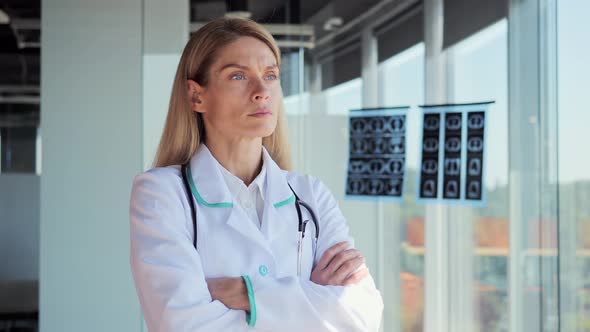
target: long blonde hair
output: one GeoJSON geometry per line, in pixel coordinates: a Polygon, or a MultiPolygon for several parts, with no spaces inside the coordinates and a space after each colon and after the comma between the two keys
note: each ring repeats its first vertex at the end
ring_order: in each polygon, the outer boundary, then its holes
{"type": "MultiPolygon", "coordinates": [[[[154,167],[161,167],[182,164],[188,161],[205,138],[204,123],[201,114],[193,111],[187,93],[188,89],[187,80],[191,79],[203,86],[207,85],[209,70],[214,61],[217,52],[225,46],[241,37],[253,37],[265,43],[272,51],[279,67],[281,58],[279,49],[272,35],[260,25],[251,20],[236,18],[219,18],[208,23],[193,34],[184,49],[177,69],[172,89],[168,112],[164,128],[154,162],[154,167]]],[[[281,169],[291,169],[291,160],[289,145],[287,139],[286,124],[284,106],[281,99],[277,125],[272,135],[263,138],[263,145],[281,169]]]]}

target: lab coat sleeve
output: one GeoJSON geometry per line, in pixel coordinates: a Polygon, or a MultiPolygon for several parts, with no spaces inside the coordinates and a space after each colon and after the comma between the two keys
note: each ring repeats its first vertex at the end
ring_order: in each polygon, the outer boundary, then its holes
{"type": "MultiPolygon", "coordinates": [[[[383,302],[380,293],[376,288],[371,276],[366,277],[358,285],[344,286],[324,286],[316,284],[309,280],[305,280],[294,277],[272,278],[268,276],[257,275],[252,278],[257,312],[257,321],[256,326],[262,330],[271,331],[377,331],[380,325],[383,309],[383,302]]],[[[319,180],[311,179],[314,195],[316,210],[319,211],[320,233],[316,259],[319,260],[325,251],[333,245],[342,241],[349,241],[351,248],[354,242],[349,235],[348,226],[333,196],[329,191],[319,180]]]]}
{"type": "Polygon", "coordinates": [[[213,301],[207,287],[199,255],[192,245],[192,229],[188,229],[187,218],[191,218],[183,206],[188,207],[188,202],[179,195],[184,193],[179,175],[172,173],[172,168],[146,172],[136,177],[133,186],[130,205],[130,235],[131,247],[130,262],[133,276],[142,309],[149,331],[153,332],[190,331],[241,331],[246,329],[247,325],[244,311],[232,310],[217,300],[213,301]]]}

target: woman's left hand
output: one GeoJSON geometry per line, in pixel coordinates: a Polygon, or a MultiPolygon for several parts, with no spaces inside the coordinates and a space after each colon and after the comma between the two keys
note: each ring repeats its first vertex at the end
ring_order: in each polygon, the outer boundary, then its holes
{"type": "Polygon", "coordinates": [[[220,278],[212,278],[206,280],[208,288],[213,300],[218,300],[230,309],[250,311],[250,308],[246,285],[241,277],[222,277],[220,278]]]}

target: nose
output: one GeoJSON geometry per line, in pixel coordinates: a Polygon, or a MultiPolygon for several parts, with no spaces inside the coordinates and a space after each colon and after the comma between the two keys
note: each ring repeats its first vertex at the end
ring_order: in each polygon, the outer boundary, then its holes
{"type": "Polygon", "coordinates": [[[263,82],[258,81],[253,93],[252,98],[252,102],[257,103],[266,102],[270,100],[270,96],[269,89],[265,87],[263,82]]]}
{"type": "Polygon", "coordinates": [[[270,99],[270,95],[266,93],[262,93],[260,94],[255,94],[253,98],[254,103],[255,102],[266,101],[270,99]]]}

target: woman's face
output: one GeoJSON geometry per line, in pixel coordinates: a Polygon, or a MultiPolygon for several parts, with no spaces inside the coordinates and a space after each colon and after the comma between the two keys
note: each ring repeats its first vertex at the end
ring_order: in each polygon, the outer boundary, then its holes
{"type": "Polygon", "coordinates": [[[279,79],[279,70],[276,59],[269,47],[260,40],[250,37],[242,37],[227,45],[218,52],[217,57],[209,69],[207,86],[200,86],[193,81],[189,81],[189,93],[192,93],[191,98],[196,98],[193,109],[198,112],[202,113],[208,138],[212,135],[235,139],[263,137],[269,136],[275,130],[282,94],[279,79]]]}

